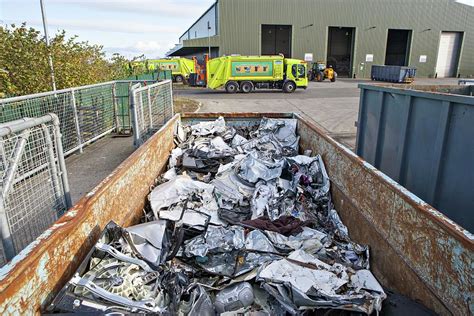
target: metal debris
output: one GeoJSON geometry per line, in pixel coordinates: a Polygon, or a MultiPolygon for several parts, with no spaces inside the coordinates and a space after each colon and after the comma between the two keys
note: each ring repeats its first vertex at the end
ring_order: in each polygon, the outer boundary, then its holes
{"type": "Polygon", "coordinates": [[[292,119],[263,119],[257,128],[235,128],[227,125],[223,117],[214,121],[202,122],[192,126],[179,126],[176,135],[176,147],[171,153],[167,170],[148,197],[150,205],[145,222],[125,229],[110,223],[99,241],[59,297],[53,303],[55,312],[85,311],[129,313],[152,313],[168,315],[255,315],[300,314],[307,310],[322,309],[336,309],[366,313],[379,311],[386,296],[382,288],[369,269],[369,248],[351,241],[347,227],[343,223],[331,201],[330,182],[322,157],[306,150],[303,155],[298,155],[297,121],[292,119]]]}
{"type": "Polygon", "coordinates": [[[222,313],[236,310],[250,306],[254,301],[254,296],[252,286],[249,282],[242,282],[228,287],[222,290],[216,295],[215,304],[216,310],[218,313],[222,313]]]}

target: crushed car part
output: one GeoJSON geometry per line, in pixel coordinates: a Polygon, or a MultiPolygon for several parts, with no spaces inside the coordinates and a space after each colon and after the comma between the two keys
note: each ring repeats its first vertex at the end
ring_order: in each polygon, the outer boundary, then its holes
{"type": "Polygon", "coordinates": [[[216,296],[215,303],[216,311],[219,313],[233,311],[237,310],[241,308],[250,306],[254,301],[254,296],[252,286],[250,283],[246,282],[236,284],[232,285],[220,291],[216,296]]]}

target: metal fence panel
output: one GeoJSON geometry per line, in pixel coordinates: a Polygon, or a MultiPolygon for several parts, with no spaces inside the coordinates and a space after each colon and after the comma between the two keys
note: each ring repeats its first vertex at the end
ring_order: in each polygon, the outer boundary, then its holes
{"type": "Polygon", "coordinates": [[[125,134],[131,133],[131,129],[132,127],[130,111],[129,102],[129,92],[131,87],[133,83],[131,82],[118,82],[115,87],[116,112],[117,128],[117,132],[125,134]]]}
{"type": "Polygon", "coordinates": [[[15,98],[11,98],[0,100],[0,123],[6,123],[26,117],[39,117],[50,113],[54,113],[59,117],[61,124],[61,130],[63,134],[63,145],[66,150],[74,149],[79,145],[74,117],[74,110],[72,106],[72,95],[70,90],[66,91],[59,91],[55,93],[47,93],[15,98]]]}
{"type": "MultiPolygon", "coordinates": [[[[26,117],[39,117],[53,112],[59,117],[61,131],[63,135],[63,145],[66,155],[79,150],[89,143],[115,130],[119,132],[123,130],[129,131],[131,126],[128,99],[129,87],[137,81],[112,81],[103,83],[25,96],[4,99],[0,99],[0,123],[6,123],[26,117]]],[[[148,84],[147,80],[138,82],[148,84]]]]}
{"type": "Polygon", "coordinates": [[[115,115],[114,83],[107,83],[105,84],[92,86],[85,89],[73,89],[74,101],[76,119],[78,120],[79,132],[80,136],[77,137],[81,142],[81,147],[90,142],[106,134],[111,132],[116,128],[115,115]]]}
{"type": "Polygon", "coordinates": [[[151,85],[142,87],[132,87],[130,95],[133,120],[134,142],[137,147],[144,143],[147,139],[162,127],[168,120],[172,118],[174,114],[172,92],[172,84],[171,80],[168,80],[151,85]]]}
{"type": "Polygon", "coordinates": [[[11,259],[13,255],[20,251],[37,237],[63,214],[71,204],[63,151],[60,139],[59,120],[53,113],[40,118],[17,120],[0,126],[0,215],[2,240],[6,258],[11,259]]]}

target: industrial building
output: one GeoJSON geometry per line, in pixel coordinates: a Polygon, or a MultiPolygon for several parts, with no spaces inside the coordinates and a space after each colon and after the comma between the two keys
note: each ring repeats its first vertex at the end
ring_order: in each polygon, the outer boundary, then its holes
{"type": "Polygon", "coordinates": [[[341,77],[369,78],[371,65],[378,64],[409,66],[417,67],[417,77],[474,77],[474,6],[451,0],[257,0],[217,0],[179,39],[179,44],[169,52],[167,56],[201,56],[210,51],[212,56],[218,56],[234,54],[247,55],[262,55],[283,54],[288,57],[317,61],[325,61],[333,66],[341,77]]]}

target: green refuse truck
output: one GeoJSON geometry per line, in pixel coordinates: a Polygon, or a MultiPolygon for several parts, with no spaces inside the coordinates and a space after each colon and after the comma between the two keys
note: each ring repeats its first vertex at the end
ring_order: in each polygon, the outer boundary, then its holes
{"type": "Polygon", "coordinates": [[[307,66],[304,61],[296,59],[288,59],[281,56],[226,56],[212,59],[207,62],[207,87],[213,89],[224,87],[228,93],[235,93],[239,91],[245,93],[249,93],[257,89],[280,89],[287,93],[292,93],[298,88],[306,89],[308,85],[307,72],[307,66]]]}
{"type": "Polygon", "coordinates": [[[132,63],[132,67],[144,67],[151,71],[158,70],[164,71],[169,70],[172,72],[172,77],[173,81],[179,83],[184,82],[188,79],[190,74],[195,72],[194,61],[186,58],[167,58],[165,59],[152,59],[144,61],[139,61],[132,63]]]}

